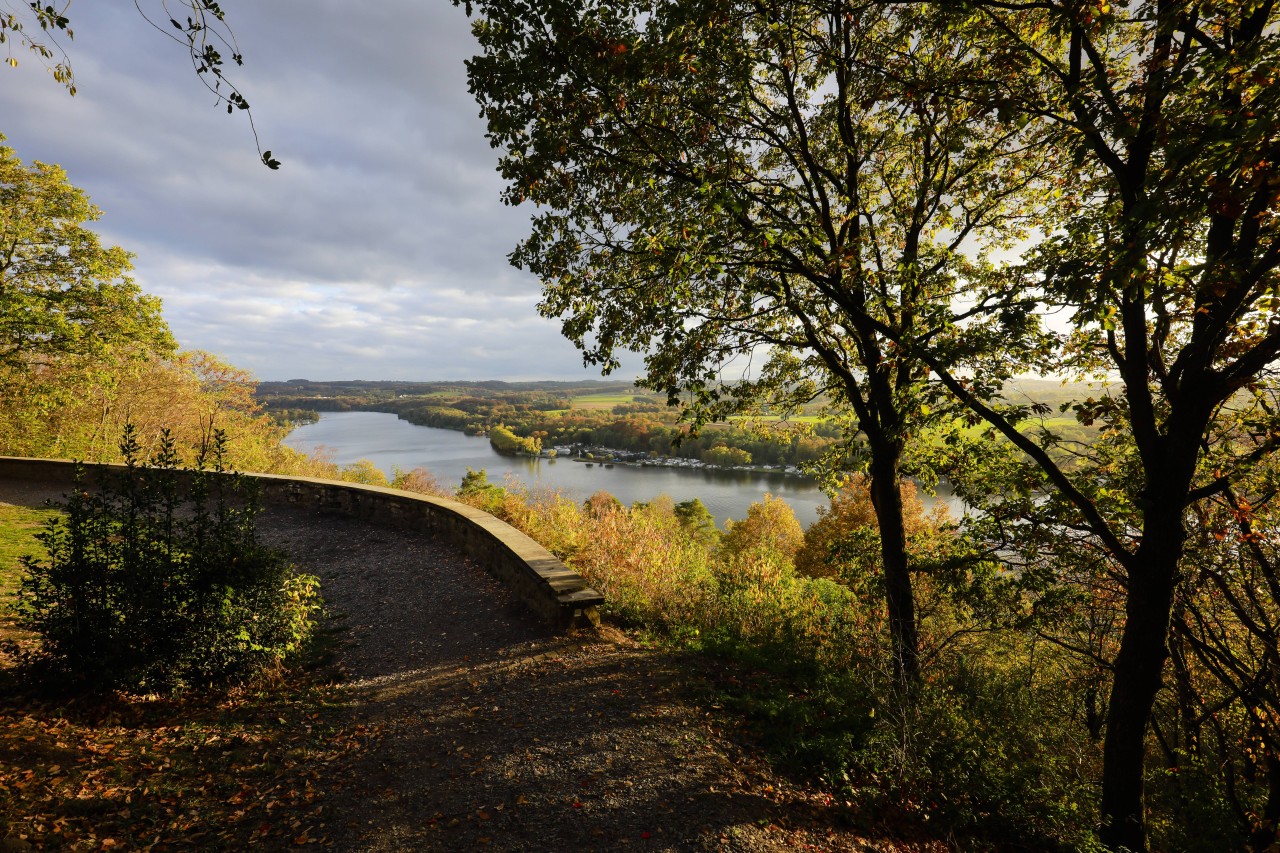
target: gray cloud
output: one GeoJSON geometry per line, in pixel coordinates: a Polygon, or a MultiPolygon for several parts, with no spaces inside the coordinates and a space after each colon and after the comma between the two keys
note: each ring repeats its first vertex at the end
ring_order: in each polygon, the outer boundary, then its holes
{"type": "Polygon", "coordinates": [[[165,301],[165,315],[184,347],[209,350],[266,378],[567,378],[585,376],[580,356],[535,309],[539,283],[504,260],[526,229],[528,212],[502,206],[495,159],[466,86],[463,60],[475,50],[464,13],[443,1],[398,0],[357,6],[335,0],[223,1],[247,64],[230,72],[252,105],[261,142],[285,163],[278,173],[260,166],[245,117],[217,110],[187,66],[186,53],[147,25],[129,4],[72,4],[76,39],[68,45],[80,92],[72,99],[31,59],[20,54],[18,70],[0,69],[0,130],[23,158],[59,163],[105,212],[99,228],[105,239],[135,252],[138,282],[165,301]]]}

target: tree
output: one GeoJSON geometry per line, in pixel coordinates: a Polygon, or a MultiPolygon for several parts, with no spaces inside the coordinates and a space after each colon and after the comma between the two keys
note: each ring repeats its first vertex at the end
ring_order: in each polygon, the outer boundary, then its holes
{"type": "Polygon", "coordinates": [[[796,518],[793,509],[782,499],[766,494],[762,500],[749,505],[747,517],[740,521],[729,520],[720,548],[722,555],[732,557],[757,551],[777,555],[790,564],[804,541],[804,530],[796,518]]]}
{"type": "Polygon", "coordinates": [[[702,452],[702,461],[716,466],[730,466],[749,465],[752,460],[752,454],[740,448],[729,447],[722,445],[717,445],[702,452]]]}
{"type": "Polygon", "coordinates": [[[1167,661],[1172,620],[1186,594],[1188,519],[1273,451],[1280,432],[1267,380],[1280,353],[1280,229],[1280,176],[1275,167],[1280,150],[1280,44],[1275,3],[1207,4],[1170,0],[1089,4],[1049,1],[1041,3],[978,2],[959,7],[943,5],[934,25],[981,34],[983,62],[959,62],[929,89],[940,99],[979,104],[1011,124],[1054,128],[1055,144],[1077,164],[1068,177],[1081,189],[1079,211],[1058,220],[1028,258],[1047,305],[1067,308],[1075,329],[1062,340],[1060,371],[1119,378],[1116,389],[1074,406],[1081,423],[1099,422],[1110,439],[1069,471],[1053,458],[1053,435],[1029,436],[973,394],[945,354],[917,352],[956,395],[1026,455],[1051,491],[1055,524],[1101,555],[1122,592],[1124,618],[1106,715],[1101,811],[1103,840],[1114,849],[1145,850],[1144,769],[1146,736],[1167,661]]]}
{"type": "Polygon", "coordinates": [[[459,500],[473,505],[487,512],[494,513],[498,511],[506,497],[506,490],[502,487],[489,482],[486,471],[482,469],[476,471],[468,467],[455,494],[459,500]]]}
{"type": "Polygon", "coordinates": [[[144,294],[127,274],[131,267],[128,253],[118,247],[103,247],[95,234],[84,226],[101,216],[82,191],[70,185],[62,168],[38,162],[27,167],[8,146],[0,146],[0,365],[29,367],[53,356],[100,356],[110,348],[136,348],[144,351],[171,352],[175,344],[160,315],[160,300],[144,294]]]}
{"type": "Polygon", "coordinates": [[[13,55],[15,42],[37,56],[44,62],[56,81],[65,85],[71,95],[75,94],[73,75],[64,50],[57,44],[57,31],[66,32],[68,39],[72,37],[69,19],[60,11],[51,6],[42,7],[38,4],[31,4],[17,13],[6,1],[4,11],[0,11],[0,42],[7,45],[5,64],[16,68],[19,60],[13,55]],[[43,32],[43,36],[33,36],[27,30],[27,23],[35,22],[43,32]],[[55,49],[61,55],[61,59],[54,58],[55,49]],[[49,60],[55,61],[52,66],[47,65],[49,60]]]}
{"type": "Polygon", "coordinates": [[[715,517],[700,499],[694,498],[673,504],[673,513],[683,529],[687,531],[693,540],[704,545],[710,549],[720,540],[720,534],[716,527],[715,517]]]}
{"type": "Polygon", "coordinates": [[[1277,471],[1274,457],[1246,478],[1194,508],[1188,538],[1187,576],[1174,609],[1170,664],[1175,701],[1167,702],[1163,730],[1157,730],[1159,744],[1175,767],[1184,760],[1220,768],[1226,793],[1257,851],[1272,848],[1280,838],[1280,564],[1276,521],[1277,471]],[[1249,779],[1260,782],[1266,796],[1260,807],[1243,795],[1249,779]]]}
{"type": "Polygon", "coordinates": [[[536,437],[522,438],[518,436],[503,424],[497,424],[490,428],[489,435],[491,445],[497,452],[508,455],[522,455],[537,456],[541,450],[541,439],[536,437]]]}
{"type": "MultiPolygon", "coordinates": [[[[802,380],[832,378],[867,436],[874,496],[897,488],[883,473],[929,404],[917,380],[927,372],[1027,457],[1030,468],[1010,485],[1014,498],[1049,488],[1050,502],[1028,512],[1099,556],[1116,582],[1124,615],[1106,713],[1101,807],[1103,839],[1113,848],[1145,849],[1143,782],[1146,736],[1167,660],[1171,621],[1183,588],[1188,513],[1271,453],[1280,433],[1266,381],[1280,352],[1277,144],[1280,52],[1274,3],[1206,4],[1172,1],[874,4],[872,10],[802,4],[510,4],[482,3],[477,33],[486,52],[470,69],[514,202],[531,199],[547,208],[513,259],[544,276],[547,313],[566,317],[565,330],[593,359],[608,365],[617,346],[656,347],[648,366],[652,385],[693,390],[695,403],[720,404],[719,367],[773,346],[762,380],[737,386],[744,397],[770,386],[805,391],[802,380]],[[954,302],[964,282],[978,307],[1000,306],[984,331],[1022,339],[1032,305],[1066,311],[1075,326],[1056,350],[1059,371],[1120,379],[1118,389],[1073,407],[1082,424],[1100,422],[1109,441],[1067,468],[1053,432],[1021,433],[1023,410],[1001,411],[988,396],[987,373],[973,371],[975,323],[955,336],[954,302]],[[1053,173],[1004,155],[1015,146],[1039,145],[1070,205],[1039,208],[1041,235],[1019,277],[971,268],[948,237],[1010,222],[985,204],[1019,195],[1053,173]],[[893,210],[941,215],[921,231],[893,210]],[[966,176],[939,195],[935,175],[966,176]],[[886,220],[897,239],[881,241],[886,220]]],[[[891,543],[883,551],[892,629],[899,655],[911,654],[910,578],[891,543]]],[[[897,538],[888,494],[874,499],[884,542],[897,538]]]]}
{"type": "Polygon", "coordinates": [[[224,449],[227,463],[240,470],[281,472],[293,462],[295,455],[280,443],[286,430],[266,415],[252,395],[257,382],[247,373],[229,366],[205,352],[186,352],[171,356],[150,355],[144,358],[110,351],[90,361],[65,358],[43,364],[40,370],[0,371],[0,385],[20,389],[0,405],[0,453],[25,456],[47,456],[103,462],[120,461],[117,436],[129,424],[145,454],[153,453],[163,433],[169,436],[182,462],[193,463],[218,429],[229,437],[224,449]]]}
{"type": "MultiPolygon", "coordinates": [[[[583,350],[587,362],[613,368],[620,348],[646,352],[646,385],[685,400],[695,426],[764,403],[783,413],[828,391],[853,415],[846,446],[866,458],[878,523],[895,670],[908,683],[918,672],[918,634],[899,488],[912,439],[936,415],[926,364],[911,354],[921,341],[966,365],[993,347],[1012,345],[1034,329],[1034,317],[1015,287],[976,293],[990,271],[961,250],[980,240],[1011,240],[1025,222],[1028,192],[1041,181],[1049,149],[975,105],[932,97],[903,75],[933,78],[957,62],[978,62],[971,35],[956,29],[917,38],[918,13],[829,2],[511,2],[480,0],[474,30],[484,52],[468,64],[470,82],[501,158],[507,203],[536,202],[532,233],[510,257],[544,282],[543,314],[563,319],[563,332],[583,350]],[[962,292],[969,301],[959,316],[953,303],[962,292]],[[970,316],[962,336],[955,323],[970,316]]],[[[1019,359],[1009,356],[982,368],[974,393],[988,394],[1019,359]]]]}
{"type": "MultiPolygon", "coordinates": [[[[809,576],[842,579],[843,565],[865,555],[867,562],[872,562],[872,552],[878,552],[877,542],[879,537],[875,512],[866,476],[856,475],[846,480],[831,498],[829,507],[818,507],[818,517],[804,532],[803,545],[795,556],[795,567],[798,574],[809,576]],[[854,543],[869,545],[864,548],[849,547],[854,543]]],[[[920,550],[916,540],[924,540],[933,535],[943,522],[945,511],[926,512],[915,485],[905,480],[900,486],[908,545],[913,551],[920,550]]],[[[857,574],[870,574],[866,567],[859,565],[857,574]]]]}

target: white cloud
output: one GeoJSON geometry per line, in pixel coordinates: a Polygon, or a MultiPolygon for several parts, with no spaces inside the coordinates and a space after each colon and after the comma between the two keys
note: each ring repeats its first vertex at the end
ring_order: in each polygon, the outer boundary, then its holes
{"type": "Polygon", "coordinates": [[[166,317],[184,347],[210,350],[264,378],[569,378],[591,375],[555,323],[536,316],[539,283],[504,260],[526,229],[528,212],[502,206],[495,158],[466,86],[463,60],[475,50],[464,13],[447,3],[398,0],[356,6],[336,0],[223,1],[247,65],[229,70],[252,104],[262,144],[285,163],[278,173],[260,166],[245,117],[216,110],[187,65],[183,50],[149,27],[129,4],[74,4],[70,10],[77,35],[69,47],[80,94],[71,99],[34,61],[23,58],[19,70],[0,69],[0,130],[23,158],[59,163],[105,212],[99,228],[105,239],[135,252],[138,284],[164,299],[166,317]]]}

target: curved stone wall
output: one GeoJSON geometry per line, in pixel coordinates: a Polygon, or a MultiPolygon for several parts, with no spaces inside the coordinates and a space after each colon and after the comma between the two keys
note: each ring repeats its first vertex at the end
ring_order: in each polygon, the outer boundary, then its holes
{"type": "MultiPolygon", "coordinates": [[[[532,610],[560,631],[580,624],[598,624],[598,610],[603,597],[587,585],[583,578],[529,537],[494,516],[460,502],[395,489],[314,478],[245,473],[260,485],[263,504],[278,503],[343,514],[376,524],[431,533],[450,542],[514,590],[532,610]]],[[[60,485],[73,483],[76,463],[65,460],[0,457],[0,478],[60,485]]],[[[122,465],[81,463],[89,479],[104,470],[124,470],[122,465]]]]}

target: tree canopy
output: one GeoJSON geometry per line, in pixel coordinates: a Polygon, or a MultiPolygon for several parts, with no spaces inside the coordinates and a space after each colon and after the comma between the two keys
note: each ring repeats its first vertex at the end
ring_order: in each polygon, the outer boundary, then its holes
{"type": "Polygon", "coordinates": [[[9,367],[30,364],[52,356],[99,356],[109,349],[135,347],[145,351],[172,352],[175,344],[160,314],[160,300],[143,293],[129,276],[130,255],[120,247],[103,247],[97,235],[85,226],[101,215],[82,190],[71,185],[61,167],[37,162],[26,166],[11,148],[0,145],[0,364],[9,367]]]}
{"type": "Polygon", "coordinates": [[[990,268],[965,248],[1009,243],[1033,222],[1026,201],[1044,184],[1050,151],[1025,126],[1008,125],[980,106],[935,98],[914,79],[934,79],[956,63],[980,62],[972,35],[961,28],[913,41],[918,13],[871,6],[854,10],[823,3],[747,4],[712,2],[494,4],[480,2],[475,32],[485,53],[469,63],[470,78],[509,183],[507,202],[536,202],[532,233],[511,259],[544,281],[543,313],[557,318],[589,362],[612,368],[622,347],[646,353],[646,383],[676,399],[686,391],[695,423],[769,403],[775,412],[829,391],[852,417],[849,450],[866,455],[879,522],[896,666],[907,681],[916,677],[917,631],[899,488],[912,437],[936,416],[928,369],[911,347],[922,341],[957,365],[982,366],[980,396],[1029,353],[1035,319],[1018,290],[989,288],[990,268]]]}
{"type": "Polygon", "coordinates": [[[296,462],[296,455],[279,445],[283,432],[266,417],[252,397],[254,378],[206,353],[180,351],[161,313],[160,300],[143,292],[129,275],[131,255],[119,246],[104,246],[90,226],[101,214],[83,191],[71,185],[61,167],[37,162],[25,165],[11,148],[0,146],[0,453],[112,461],[119,459],[118,439],[124,426],[131,423],[148,454],[166,429],[183,460],[191,461],[217,428],[228,431],[228,462],[250,470],[278,470],[296,462]]]}
{"type": "Polygon", "coordinates": [[[1123,589],[1124,627],[1110,667],[1114,676],[1107,711],[1102,789],[1103,838],[1117,848],[1144,849],[1143,744],[1169,652],[1171,618],[1195,592],[1186,573],[1187,543],[1204,502],[1222,497],[1273,451],[1278,437],[1273,367],[1280,353],[1278,205],[1280,181],[1273,168],[1280,138],[1275,99],[1280,98],[1280,48],[1274,4],[1122,3],[1092,7],[1052,2],[1017,11],[1005,3],[979,3],[940,23],[982,32],[986,63],[957,69],[938,96],[978,101],[1012,121],[1048,125],[1063,131],[1056,143],[1070,159],[1082,204],[1060,220],[1026,256],[1048,307],[1061,306],[1071,313],[1072,327],[1059,348],[1063,372],[1120,379],[1115,390],[1075,405],[1078,419],[1103,423],[1103,437],[1074,475],[1050,457],[1051,433],[1035,441],[975,400],[954,368],[932,357],[929,366],[961,397],[1031,459],[1056,497],[1055,524],[1101,549],[1111,581],[1123,589]]]}
{"type": "Polygon", "coordinates": [[[1146,746],[1176,616],[1197,592],[1184,568],[1197,518],[1245,483],[1279,438],[1272,369],[1280,353],[1277,151],[1280,48],[1273,2],[1207,5],[1186,0],[1034,3],[562,2],[470,3],[482,52],[468,69],[508,186],[506,201],[537,203],[531,234],[511,256],[544,280],[543,313],[558,317],[590,362],[611,366],[620,347],[647,352],[647,382],[672,394],[691,393],[694,418],[716,417],[762,398],[778,402],[820,386],[841,394],[866,442],[895,650],[909,675],[914,614],[897,484],[914,437],[940,416],[934,380],[1020,455],[1005,458],[991,440],[953,432],[961,480],[983,467],[1002,475],[982,482],[1008,533],[1048,536],[1064,561],[1042,568],[1051,586],[1079,585],[1118,596],[1118,639],[1101,660],[1112,679],[1106,700],[1101,807],[1101,837],[1114,848],[1145,849],[1144,788],[1146,746]],[[1085,449],[1067,445],[1049,429],[1027,429],[1032,409],[996,405],[990,392],[1013,371],[1029,368],[1119,383],[1068,408],[1082,424],[1102,424],[1102,439],[1085,449]],[[1047,334],[1036,318],[1053,311],[1068,319],[1066,332],[1047,334]],[[988,250],[1017,243],[1022,260],[998,264],[988,250]]]}

